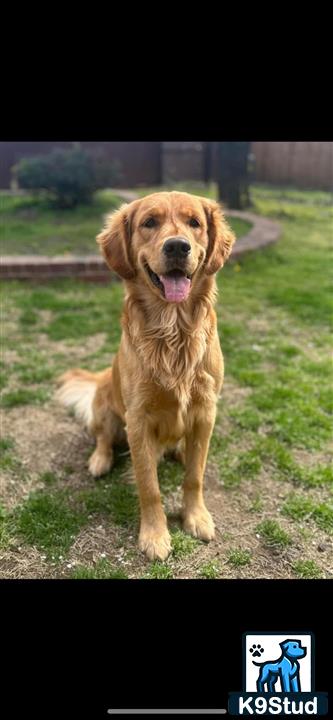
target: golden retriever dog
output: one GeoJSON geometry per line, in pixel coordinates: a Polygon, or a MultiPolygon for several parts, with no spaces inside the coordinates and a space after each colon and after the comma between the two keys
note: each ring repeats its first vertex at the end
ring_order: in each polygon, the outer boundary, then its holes
{"type": "Polygon", "coordinates": [[[107,263],[125,282],[125,299],[122,320],[122,335],[119,349],[113,361],[112,367],[96,373],[74,369],[62,375],[58,398],[66,406],[72,406],[96,439],[96,447],[89,461],[90,472],[96,477],[108,472],[113,465],[113,446],[127,436],[138,490],[141,514],[139,546],[149,559],[165,560],[170,553],[171,543],[158,483],[157,465],[164,452],[172,449],[185,467],[182,514],[183,527],[186,532],[207,542],[214,538],[214,523],[205,505],[203,493],[203,481],[210,440],[216,416],[216,405],[223,383],[224,367],[217,329],[216,315],[213,308],[216,297],[215,275],[228,258],[235,238],[217,202],[185,193],[176,191],[155,193],[125,205],[110,215],[97,239],[107,263]]]}

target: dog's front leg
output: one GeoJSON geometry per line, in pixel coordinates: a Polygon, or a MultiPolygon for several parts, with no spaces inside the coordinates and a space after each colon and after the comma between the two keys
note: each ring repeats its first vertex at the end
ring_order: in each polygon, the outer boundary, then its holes
{"type": "Polygon", "coordinates": [[[210,408],[202,408],[201,412],[197,414],[190,430],[186,435],[186,463],[185,478],[183,487],[184,493],[182,514],[184,530],[192,535],[205,541],[209,541],[213,539],[215,534],[213,520],[205,505],[203,494],[203,487],[204,475],[211,434],[214,426],[215,418],[215,406],[210,408]]]}
{"type": "Polygon", "coordinates": [[[281,670],[280,673],[281,691],[284,692],[289,692],[291,691],[289,674],[287,673],[282,671],[281,670]]]}
{"type": "Polygon", "coordinates": [[[141,518],[139,540],[139,548],[144,552],[150,560],[158,559],[165,560],[171,551],[171,541],[167,526],[167,520],[162,506],[157,473],[157,442],[144,417],[140,417],[135,413],[127,413],[126,419],[128,440],[138,489],[141,513],[141,518]]]}
{"type": "Polygon", "coordinates": [[[299,681],[297,674],[295,677],[291,678],[291,691],[294,692],[300,692],[299,681]]]}

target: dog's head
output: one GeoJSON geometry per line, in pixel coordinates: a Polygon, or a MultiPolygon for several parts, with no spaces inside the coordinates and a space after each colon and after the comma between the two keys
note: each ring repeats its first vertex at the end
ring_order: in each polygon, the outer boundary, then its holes
{"type": "Polygon", "coordinates": [[[123,206],[108,217],[105,229],[96,237],[109,267],[124,279],[128,280],[137,279],[145,284],[149,290],[164,301],[178,303],[186,300],[193,289],[203,276],[212,275],[221,268],[229,256],[235,237],[227,223],[219,204],[212,200],[174,191],[155,193],[123,206]]]}
{"type": "Polygon", "coordinates": [[[291,659],[296,658],[301,658],[305,657],[307,651],[307,647],[302,647],[300,641],[296,640],[289,639],[279,644],[284,654],[291,659]]]}

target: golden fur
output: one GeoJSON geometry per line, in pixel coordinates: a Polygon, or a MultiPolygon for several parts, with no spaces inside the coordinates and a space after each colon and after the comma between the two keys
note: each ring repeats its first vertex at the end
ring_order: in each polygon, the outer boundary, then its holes
{"type": "Polygon", "coordinates": [[[96,448],[90,459],[89,468],[94,477],[103,474],[111,468],[113,460],[112,446],[127,436],[139,493],[141,516],[139,547],[150,559],[167,557],[171,547],[165,514],[162,507],[156,465],[166,449],[174,449],[185,466],[184,497],[182,512],[184,530],[208,542],[214,537],[214,525],[203,499],[203,480],[210,438],[215,421],[216,403],[223,381],[223,359],[217,332],[216,316],[213,307],[216,296],[215,274],[228,258],[235,238],[217,202],[178,192],[160,192],[123,206],[107,218],[105,227],[97,239],[108,265],[124,279],[126,292],[122,321],[122,335],[119,349],[111,367],[99,373],[76,370],[69,371],[61,379],[59,398],[65,405],[74,407],[96,438],[96,448]],[[181,270],[170,266],[173,261],[167,258],[164,244],[169,238],[188,242],[188,255],[180,261],[181,270]],[[173,276],[181,273],[180,293],[190,292],[182,301],[168,301],[165,277],[173,276]]]}

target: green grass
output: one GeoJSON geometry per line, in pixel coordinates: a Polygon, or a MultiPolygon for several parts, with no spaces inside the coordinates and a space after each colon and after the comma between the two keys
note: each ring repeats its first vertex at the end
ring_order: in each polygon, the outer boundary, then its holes
{"type": "Polygon", "coordinates": [[[9,437],[4,437],[0,439],[0,471],[8,473],[13,477],[24,481],[26,477],[24,466],[18,456],[16,445],[14,440],[9,437]]]}
{"type": "Polygon", "coordinates": [[[297,577],[304,579],[317,579],[322,577],[322,572],[316,563],[312,560],[299,560],[292,565],[293,569],[297,577]]]}
{"type": "Polygon", "coordinates": [[[0,439],[0,470],[11,470],[16,468],[17,461],[15,455],[13,451],[15,444],[11,438],[6,438],[4,437],[0,439]]]}
{"type": "Polygon", "coordinates": [[[32,384],[37,384],[45,382],[50,380],[53,376],[52,370],[48,367],[31,367],[31,365],[25,364],[17,364],[15,368],[17,371],[17,376],[19,381],[23,383],[32,384]]]}
{"type": "Polygon", "coordinates": [[[11,521],[11,529],[25,542],[29,545],[36,546],[39,550],[43,550],[49,559],[58,560],[60,555],[64,555],[70,547],[75,536],[87,520],[86,511],[75,508],[69,506],[67,495],[65,491],[51,494],[38,491],[31,494],[27,500],[14,512],[11,521]]]}
{"type": "Polygon", "coordinates": [[[154,561],[156,562],[151,563],[149,568],[147,572],[143,577],[143,579],[172,579],[173,576],[171,568],[166,564],[158,561],[154,561]]]}
{"type": "Polygon", "coordinates": [[[252,513],[259,513],[263,510],[264,506],[263,500],[262,500],[258,494],[257,493],[254,499],[250,504],[248,508],[248,511],[252,513]]]}
{"type": "Polygon", "coordinates": [[[173,556],[178,559],[186,556],[192,554],[194,550],[198,547],[199,541],[191,536],[186,534],[180,530],[176,530],[171,533],[172,551],[173,556]]]}
{"type": "Polygon", "coordinates": [[[226,217],[229,224],[236,236],[236,239],[240,240],[249,233],[252,227],[251,223],[241,218],[234,217],[228,216],[228,213],[226,213],[226,217]]]}
{"type": "Polygon", "coordinates": [[[183,474],[184,470],[180,463],[174,460],[166,459],[159,464],[159,479],[161,491],[164,493],[167,493],[176,490],[181,486],[183,479],[183,474]]]}
{"type": "Polygon", "coordinates": [[[19,321],[22,326],[26,326],[35,325],[38,321],[38,317],[37,313],[33,310],[29,308],[21,313],[19,321]]]}
{"type": "Polygon", "coordinates": [[[204,579],[215,579],[220,575],[221,571],[219,564],[217,561],[212,560],[208,562],[203,564],[200,569],[199,573],[199,577],[203,578],[204,579]]]}
{"type": "Polygon", "coordinates": [[[91,490],[83,490],[79,492],[77,497],[78,501],[83,502],[88,513],[97,513],[110,515],[114,523],[121,526],[128,526],[135,522],[138,518],[138,502],[136,494],[136,489],[134,485],[125,483],[121,480],[117,479],[117,471],[115,467],[112,474],[110,472],[110,477],[109,484],[105,486],[105,477],[97,482],[95,488],[91,490]]]}
{"type": "Polygon", "coordinates": [[[297,521],[313,519],[317,526],[327,532],[328,534],[333,535],[333,502],[326,502],[318,503],[310,497],[306,495],[301,495],[291,494],[284,504],[282,510],[283,514],[297,521]]]}
{"type": "MultiPolygon", "coordinates": [[[[294,532],[302,539],[304,562],[314,542],[332,533],[332,509],[333,483],[331,455],[333,392],[331,355],[333,302],[330,272],[333,210],[330,194],[254,185],[251,192],[255,212],[276,218],[282,223],[282,237],[276,245],[227,264],[218,277],[217,321],[225,362],[226,383],[218,409],[217,423],[210,446],[209,461],[214,466],[228,503],[240,497],[244,513],[234,517],[241,526],[246,516],[246,533],[253,537],[257,531],[268,546],[288,547],[294,532]]],[[[68,280],[41,286],[18,282],[4,283],[4,327],[2,340],[5,352],[1,360],[2,405],[6,413],[16,406],[46,404],[53,392],[55,376],[72,365],[98,370],[110,364],[119,344],[123,288],[119,282],[103,286],[68,280]]],[[[69,496],[66,491],[68,457],[57,475],[51,472],[42,477],[48,501],[32,496],[20,502],[15,513],[7,512],[2,520],[2,536],[6,544],[20,532],[21,543],[49,547],[48,557],[65,553],[80,530],[101,515],[125,533],[137,534],[139,515],[136,487],[123,480],[122,473],[130,468],[130,460],[119,457],[113,472],[94,484],[84,483],[69,496]]],[[[177,567],[191,567],[191,557],[197,547],[206,550],[206,546],[177,530],[173,535],[172,575],[177,577],[177,567]]],[[[161,489],[165,497],[179,490],[183,477],[183,468],[177,463],[166,459],[159,466],[161,489]]],[[[16,446],[11,446],[12,430],[0,448],[4,474],[20,478],[34,469],[29,466],[19,467],[16,446]]],[[[256,577],[256,553],[242,572],[256,577]]],[[[24,219],[28,242],[34,221],[24,219]]],[[[2,212],[14,213],[11,197],[2,212]]],[[[22,210],[22,197],[17,203],[15,212],[22,210]]],[[[146,570],[144,565],[136,572],[141,578],[146,570]]],[[[93,222],[99,224],[102,213],[98,212],[93,222]]],[[[216,190],[211,186],[206,192],[213,197],[216,190]]]]}
{"type": "Polygon", "coordinates": [[[57,478],[56,474],[50,471],[46,471],[39,476],[40,481],[44,483],[45,485],[50,486],[48,485],[53,485],[57,482],[57,478]]]}
{"type": "Polygon", "coordinates": [[[95,239],[102,226],[104,215],[118,207],[123,201],[119,199],[110,191],[101,191],[95,194],[94,202],[87,206],[82,206],[69,210],[50,209],[43,200],[36,200],[30,196],[14,197],[5,196],[0,194],[0,223],[2,228],[1,237],[2,254],[31,254],[52,255],[68,253],[73,254],[97,254],[98,250],[95,239]]]}
{"type": "Polygon", "coordinates": [[[4,437],[0,439],[0,450],[1,452],[5,452],[12,449],[13,448],[15,444],[13,439],[11,438],[6,438],[4,437]]]}
{"type": "Polygon", "coordinates": [[[12,535],[9,528],[8,517],[8,513],[1,503],[0,505],[0,550],[4,551],[9,547],[12,539],[12,535]]]}
{"type": "Polygon", "coordinates": [[[258,524],[255,529],[260,536],[268,547],[274,547],[282,549],[287,547],[292,544],[291,538],[287,532],[283,530],[277,521],[273,520],[265,520],[258,524]]]}
{"type": "Polygon", "coordinates": [[[3,394],[1,400],[1,406],[5,408],[9,408],[22,405],[41,404],[45,402],[49,397],[48,393],[44,390],[40,389],[36,390],[32,390],[27,388],[20,388],[20,389],[9,391],[3,394]]]}
{"type": "Polygon", "coordinates": [[[234,566],[239,567],[247,565],[251,562],[251,552],[247,550],[235,549],[228,552],[228,562],[234,566]]]}
{"type": "Polygon", "coordinates": [[[60,478],[50,471],[41,474],[38,479],[46,484],[44,489],[33,492],[5,518],[6,535],[17,536],[20,540],[28,545],[34,546],[45,553],[48,558],[56,561],[67,553],[75,537],[82,528],[88,525],[92,517],[103,517],[110,518],[116,525],[136,528],[138,521],[138,507],[136,494],[134,486],[125,483],[120,477],[125,465],[118,459],[113,474],[111,483],[106,476],[91,489],[75,489],[70,490],[60,483],[60,478]]]}
{"type": "Polygon", "coordinates": [[[94,567],[91,567],[83,565],[77,565],[71,574],[71,579],[127,579],[126,573],[122,570],[115,567],[106,559],[101,559],[96,563],[94,567]]]}

